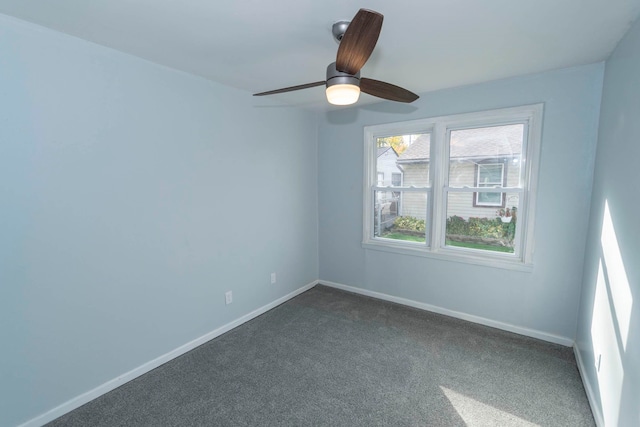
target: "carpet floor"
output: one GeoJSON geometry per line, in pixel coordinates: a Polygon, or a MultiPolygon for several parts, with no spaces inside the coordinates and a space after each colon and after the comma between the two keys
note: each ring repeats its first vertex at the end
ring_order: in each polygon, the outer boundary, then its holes
{"type": "Polygon", "coordinates": [[[573,354],[572,349],[472,323],[318,285],[278,307],[51,422],[49,426],[507,426],[595,426],[573,354]]]}

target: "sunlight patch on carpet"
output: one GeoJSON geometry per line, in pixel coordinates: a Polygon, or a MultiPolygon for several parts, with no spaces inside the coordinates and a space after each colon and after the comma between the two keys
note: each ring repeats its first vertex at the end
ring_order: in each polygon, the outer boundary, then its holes
{"type": "Polygon", "coordinates": [[[529,427],[539,427],[539,425],[527,421],[514,415],[491,406],[442,386],[440,388],[468,427],[480,426],[485,427],[489,426],[504,427],[508,426],[529,427]]]}

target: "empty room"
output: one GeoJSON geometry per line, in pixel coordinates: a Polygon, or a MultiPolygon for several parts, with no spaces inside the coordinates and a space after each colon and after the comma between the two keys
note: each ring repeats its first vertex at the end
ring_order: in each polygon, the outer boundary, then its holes
{"type": "Polygon", "coordinates": [[[640,175],[633,164],[640,153],[640,0],[498,1],[248,1],[0,0],[0,427],[81,426],[640,426],[640,175]]]}

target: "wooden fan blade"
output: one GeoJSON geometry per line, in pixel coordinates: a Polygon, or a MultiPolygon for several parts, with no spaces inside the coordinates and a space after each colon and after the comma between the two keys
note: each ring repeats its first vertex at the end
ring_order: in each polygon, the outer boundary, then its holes
{"type": "Polygon", "coordinates": [[[381,98],[399,102],[410,103],[418,99],[419,96],[401,87],[388,83],[372,79],[364,78],[360,78],[360,88],[362,92],[381,98]]]}
{"type": "Polygon", "coordinates": [[[284,88],[270,91],[253,94],[253,96],[262,96],[276,94],[293,91],[324,85],[326,84],[325,80],[316,82],[284,88]]]}
{"type": "Polygon", "coordinates": [[[343,72],[350,74],[357,74],[369,58],[377,42],[381,30],[383,19],[383,15],[377,12],[365,9],[360,9],[348,26],[341,40],[337,54],[336,65],[337,70],[343,72]]]}

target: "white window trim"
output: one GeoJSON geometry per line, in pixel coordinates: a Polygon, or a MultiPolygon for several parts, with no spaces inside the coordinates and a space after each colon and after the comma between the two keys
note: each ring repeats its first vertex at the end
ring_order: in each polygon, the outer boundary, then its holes
{"type": "MultiPolygon", "coordinates": [[[[432,258],[516,270],[529,271],[533,268],[534,231],[542,130],[543,103],[524,106],[385,124],[364,127],[364,139],[363,238],[362,244],[364,248],[432,258]],[[372,210],[374,190],[387,187],[372,187],[372,183],[376,183],[376,151],[372,147],[376,137],[410,134],[431,133],[431,159],[439,159],[448,154],[447,136],[450,131],[467,128],[512,124],[526,122],[525,150],[522,154],[521,165],[524,169],[522,188],[500,188],[501,192],[520,192],[518,216],[521,226],[516,228],[516,253],[512,254],[484,252],[470,249],[445,247],[444,224],[446,220],[446,202],[444,198],[447,191],[483,191],[496,192],[495,188],[448,188],[447,168],[429,167],[431,187],[419,188],[428,192],[427,215],[432,218],[426,234],[427,244],[395,241],[391,239],[375,238],[373,234],[374,227],[372,210]]],[[[396,190],[415,191],[412,187],[392,187],[396,190]]]]}

